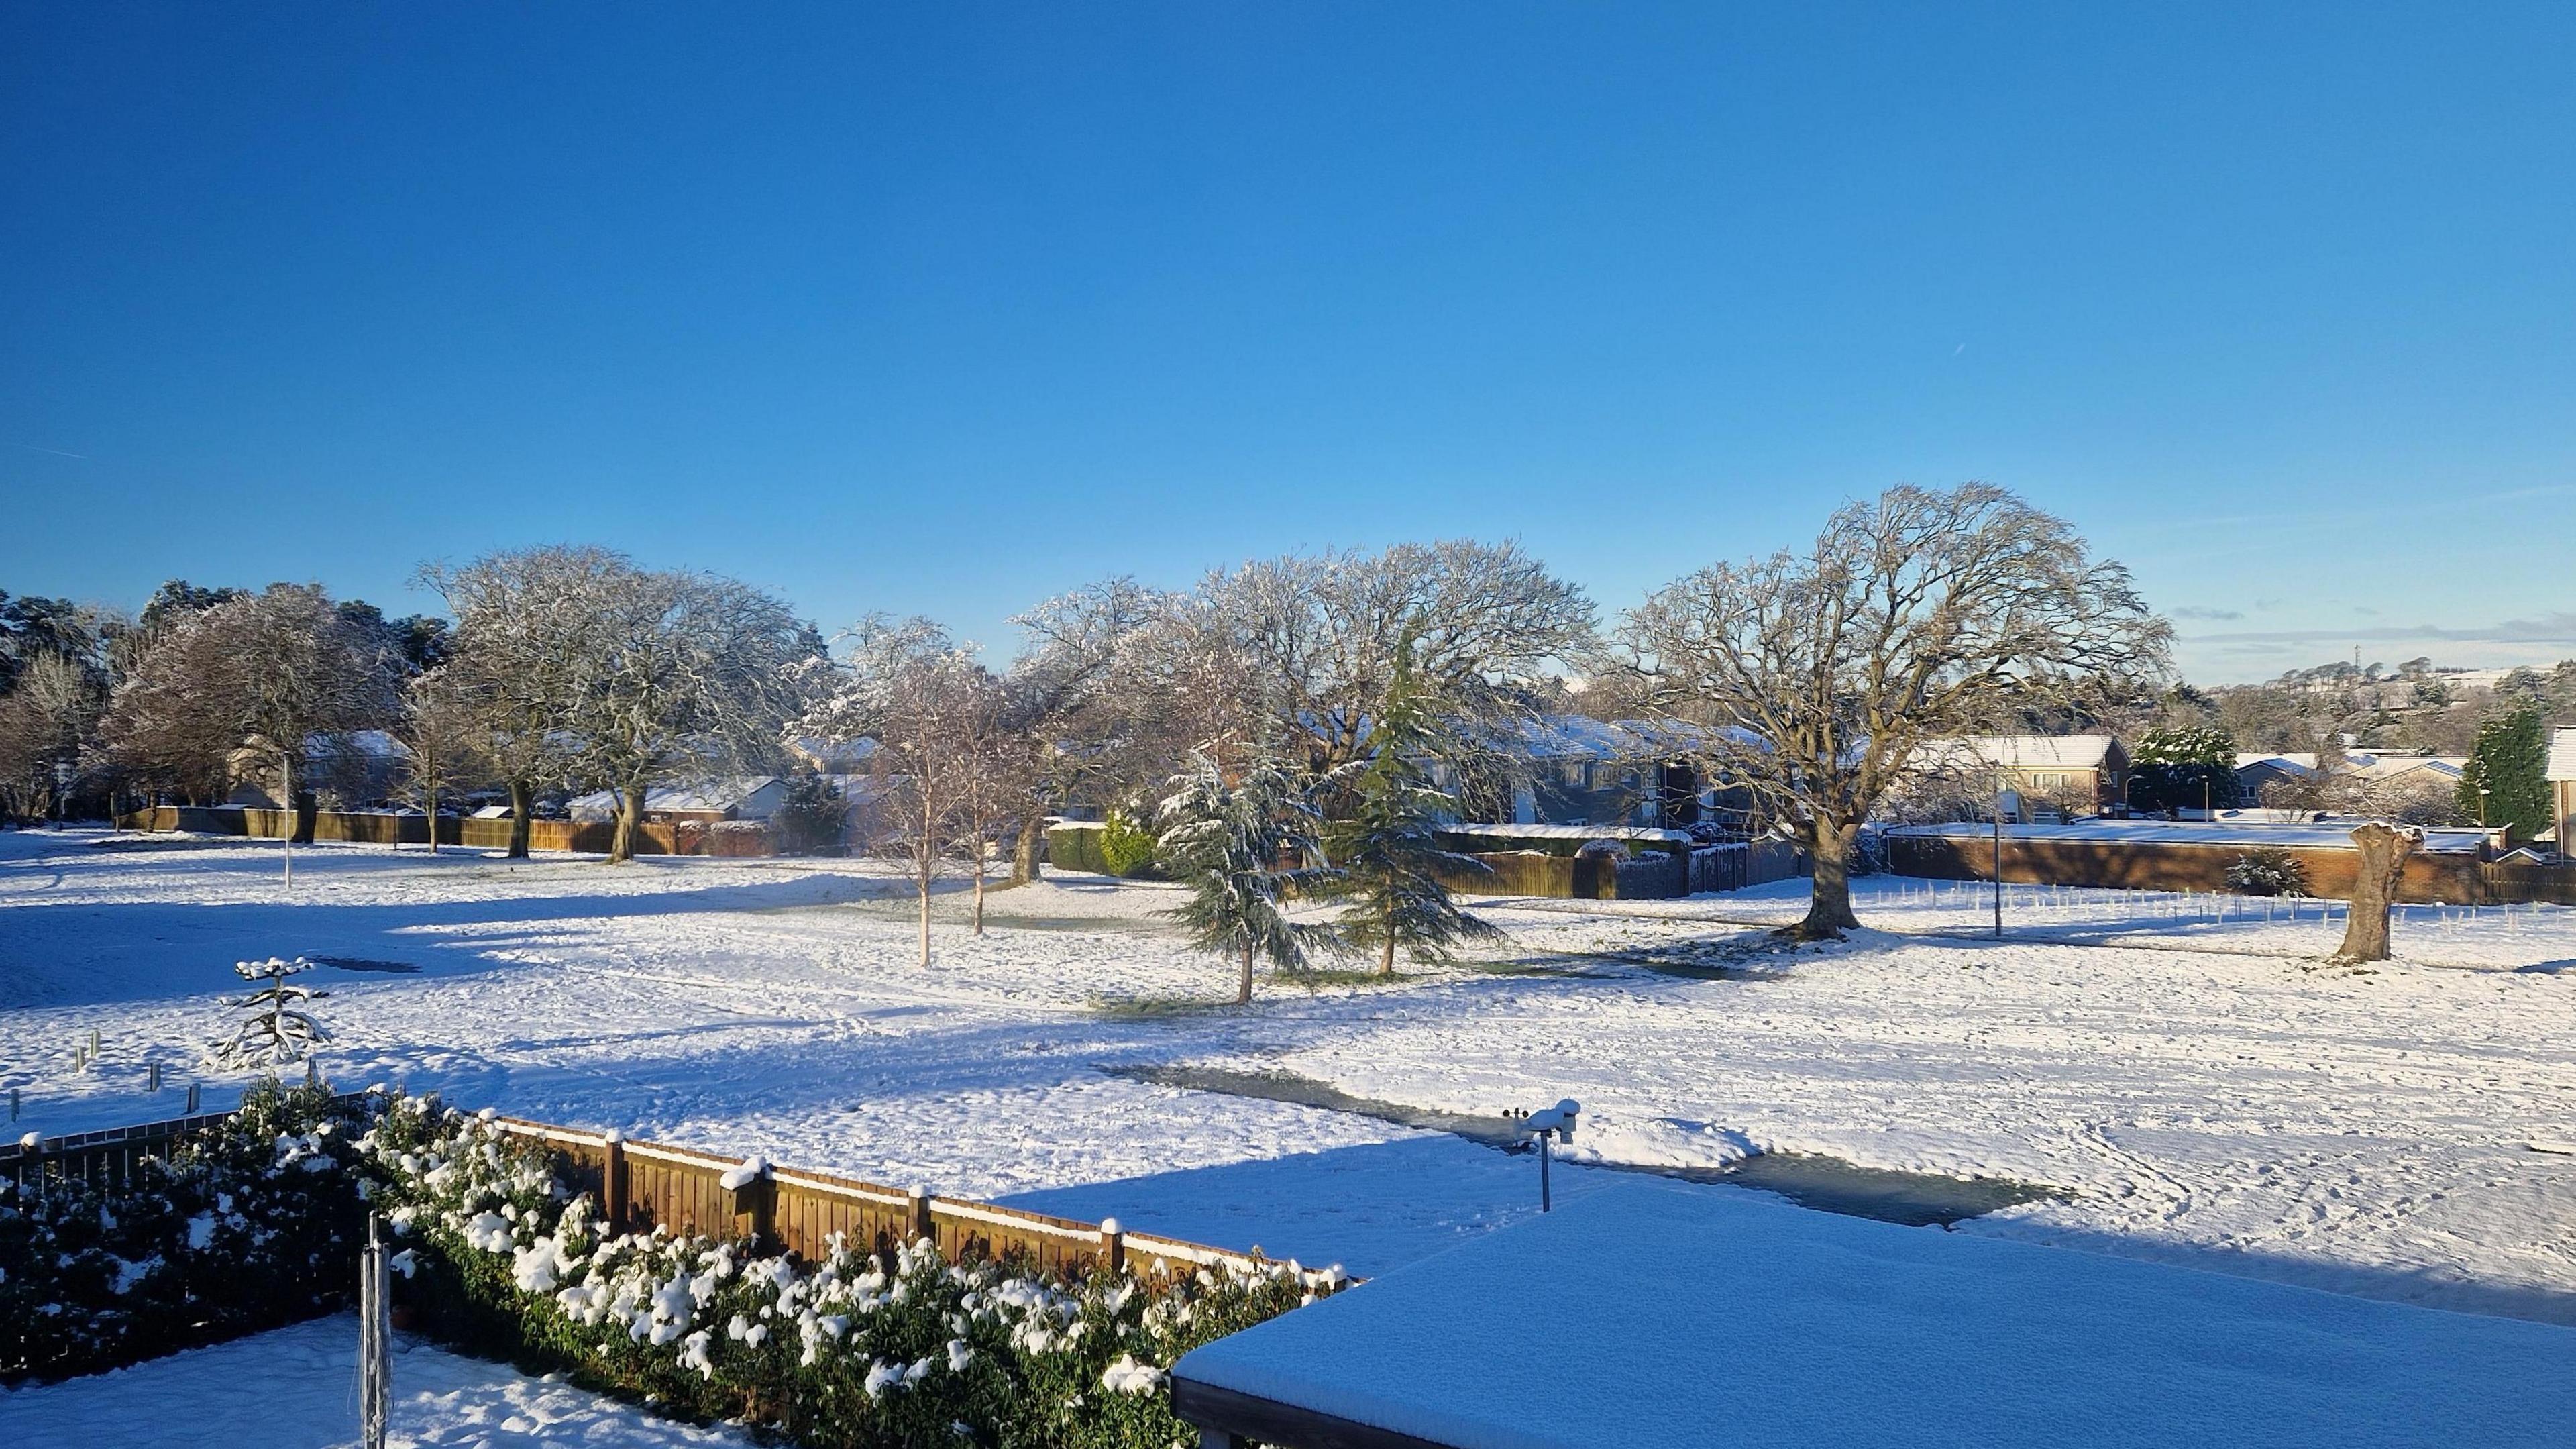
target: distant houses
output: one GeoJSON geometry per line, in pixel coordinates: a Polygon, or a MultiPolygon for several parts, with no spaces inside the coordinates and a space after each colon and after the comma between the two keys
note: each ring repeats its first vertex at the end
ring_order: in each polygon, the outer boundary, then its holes
{"type": "MultiPolygon", "coordinates": [[[[646,792],[644,818],[648,823],[667,824],[768,820],[786,800],[788,782],[780,776],[756,775],[655,787],[646,792]]],[[[576,797],[567,803],[568,816],[579,823],[614,820],[617,804],[615,791],[598,791],[576,797]]]]}
{"type": "Polygon", "coordinates": [[[2005,813],[2028,817],[2036,806],[2064,814],[2095,815],[2125,806],[2130,760],[2128,750],[2114,734],[2092,733],[2056,736],[2038,735],[1963,736],[1929,740],[1916,751],[1911,772],[1924,782],[1953,782],[1974,794],[2005,790],[2024,799],[2005,803],[2005,813]]]}
{"type": "Polygon", "coordinates": [[[1694,751],[1702,742],[1695,727],[1672,721],[1607,721],[1579,715],[1546,715],[1525,724],[1502,747],[1520,766],[1508,800],[1489,804],[1508,807],[1507,818],[1492,823],[1543,826],[1596,826],[1675,830],[1703,824],[1738,830],[1749,828],[1756,810],[1748,790],[1713,779],[1693,761],[1694,751]]]}

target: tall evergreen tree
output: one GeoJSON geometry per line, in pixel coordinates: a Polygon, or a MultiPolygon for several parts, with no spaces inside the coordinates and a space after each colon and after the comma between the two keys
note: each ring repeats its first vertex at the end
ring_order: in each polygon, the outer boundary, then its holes
{"type": "Polygon", "coordinates": [[[1392,976],[1399,946],[1417,961],[1441,961],[1455,942],[1500,938],[1501,931],[1457,909],[1440,875],[1474,875],[1491,870],[1472,856],[1444,850],[1436,843],[1435,825],[1457,808],[1454,797],[1437,783],[1427,762],[1441,756],[1438,719],[1413,677],[1411,638],[1406,638],[1379,715],[1370,728],[1364,757],[1346,769],[1348,811],[1326,833],[1335,870],[1332,891],[1348,903],[1337,924],[1350,949],[1376,952],[1381,975],[1392,976]]]}
{"type": "Polygon", "coordinates": [[[2179,725],[2151,727],[2140,736],[2133,754],[2128,786],[2129,804],[2138,809],[2209,808],[2233,807],[2240,804],[2240,782],[2234,772],[2234,744],[2226,729],[2210,726],[2179,725]]]}
{"type": "Polygon", "coordinates": [[[1238,1005],[1251,1001],[1256,960],[1266,960],[1277,970],[1303,969],[1311,947],[1330,941],[1331,927],[1289,921],[1284,904],[1286,896],[1324,880],[1319,815],[1284,763],[1266,755],[1255,758],[1238,781],[1229,782],[1221,768],[1204,753],[1196,753],[1188,770],[1172,778],[1173,793],[1159,805],[1158,817],[1165,827],[1157,843],[1159,859],[1191,893],[1183,905],[1167,913],[1188,929],[1193,945],[1239,956],[1238,1005]],[[1292,854],[1299,863],[1282,868],[1292,854]]]}
{"type": "Polygon", "coordinates": [[[2541,706],[2526,701],[2494,714],[2482,723],[2455,797],[2462,814],[2491,828],[2504,827],[2525,841],[2550,823],[2550,797],[2546,774],[2547,736],[2541,706]]]}

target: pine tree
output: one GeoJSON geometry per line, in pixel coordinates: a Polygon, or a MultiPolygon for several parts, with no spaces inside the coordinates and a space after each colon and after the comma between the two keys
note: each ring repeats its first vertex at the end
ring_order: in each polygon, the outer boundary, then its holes
{"type": "Polygon", "coordinates": [[[1323,944],[1331,928],[1290,922],[1283,909],[1283,897],[1322,878],[1319,815],[1286,767],[1274,758],[1259,758],[1233,783],[1206,754],[1193,754],[1190,770],[1172,778],[1174,793],[1161,803],[1157,816],[1166,826],[1157,843],[1160,861],[1191,893],[1183,906],[1167,913],[1187,928],[1194,946],[1238,955],[1241,963],[1237,1004],[1250,1002],[1257,958],[1284,972],[1304,969],[1311,945],[1323,944]],[[1283,862],[1293,854],[1300,863],[1283,869],[1283,862]]]}
{"type": "Polygon", "coordinates": [[[2462,814],[2491,828],[2509,828],[2516,838],[2527,840],[2550,824],[2550,801],[2546,773],[2547,735],[2540,706],[2525,702],[2488,718],[2480,727],[2455,797],[2462,814]]]}
{"type": "Polygon", "coordinates": [[[1440,732],[1409,667],[1413,640],[1406,638],[1383,707],[1368,736],[1365,755],[1346,773],[1349,809],[1327,832],[1330,854],[1335,864],[1334,893],[1349,903],[1338,921],[1342,940],[1353,950],[1377,952],[1380,975],[1392,977],[1399,945],[1416,961],[1442,961],[1454,942],[1500,938],[1501,931],[1457,909],[1440,875],[1474,875],[1491,870],[1472,856],[1448,851],[1436,844],[1435,824],[1456,810],[1455,798],[1437,785],[1427,762],[1437,753],[1440,732]]]}

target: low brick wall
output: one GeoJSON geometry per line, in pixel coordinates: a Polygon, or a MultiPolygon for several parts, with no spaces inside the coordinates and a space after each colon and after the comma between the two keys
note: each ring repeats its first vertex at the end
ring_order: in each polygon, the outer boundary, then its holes
{"type": "MultiPolygon", "coordinates": [[[[2187,892],[2227,892],[2226,870],[2253,848],[2245,845],[2007,838],[2002,847],[2002,878],[2008,882],[2187,892]]],[[[1962,837],[1891,834],[1887,841],[1890,870],[1897,875],[1956,880],[1989,880],[1995,872],[1992,841],[1962,837]]],[[[2487,899],[2479,860],[2464,853],[2417,853],[2407,859],[2396,899],[2415,904],[2476,904],[2487,899]]],[[[2288,847],[2286,852],[2304,868],[2313,896],[2350,899],[2360,863],[2357,848],[2288,847]]]]}

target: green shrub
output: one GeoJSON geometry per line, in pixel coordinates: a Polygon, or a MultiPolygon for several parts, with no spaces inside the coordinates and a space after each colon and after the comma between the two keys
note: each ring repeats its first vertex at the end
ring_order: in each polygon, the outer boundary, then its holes
{"type": "Polygon", "coordinates": [[[363,1202],[356,1191],[357,1141],[378,1099],[336,1099],[324,1088],[284,1088],[272,1079],[253,1086],[236,1114],[163,1157],[144,1157],[123,1182],[93,1184],[57,1176],[26,1187],[0,1180],[0,1382],[51,1379],[98,1371],[308,1318],[345,1305],[355,1281],[363,1202]]]}
{"type": "Polygon", "coordinates": [[[816,1264],[689,1236],[603,1233],[587,1196],[568,1193],[544,1150],[474,1119],[405,1101],[391,1109],[365,1142],[377,1173],[369,1191],[399,1233],[397,1298],[425,1312],[434,1331],[485,1355],[566,1371],[582,1383],[700,1420],[733,1419],[800,1444],[820,1446],[992,1446],[996,1449],[1164,1449],[1191,1436],[1171,1410],[1165,1372],[1184,1351],[1334,1291],[1342,1278],[1275,1264],[1150,1279],[1105,1271],[1076,1282],[1009,1263],[947,1263],[928,1241],[880,1255],[843,1243],[816,1264]]]}
{"type": "Polygon", "coordinates": [[[1107,814],[1103,829],[1099,832],[1102,863],[1108,874],[1130,879],[1150,877],[1156,873],[1156,842],[1153,833],[1140,823],[1129,818],[1123,812],[1113,811],[1107,814]]]}
{"type": "Polygon", "coordinates": [[[2308,880],[2303,865],[2285,849],[2262,847],[2247,851],[2228,867],[2225,878],[2230,888],[2240,894],[2267,896],[2303,897],[2310,894],[2308,880]]]}

